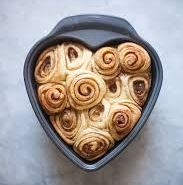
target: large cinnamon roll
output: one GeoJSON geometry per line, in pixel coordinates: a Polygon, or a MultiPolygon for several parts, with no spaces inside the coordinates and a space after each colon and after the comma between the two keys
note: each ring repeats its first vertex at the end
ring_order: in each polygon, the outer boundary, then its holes
{"type": "Polygon", "coordinates": [[[97,159],[102,156],[114,145],[114,141],[110,134],[106,131],[100,129],[94,128],[88,128],[84,130],[78,135],[78,136],[76,141],[73,146],[75,151],[81,156],[85,159],[89,161],[93,161],[93,160],[97,159]]]}
{"type": "Polygon", "coordinates": [[[79,121],[78,116],[75,110],[71,109],[65,109],[63,112],[55,114],[55,115],[50,116],[50,120],[56,131],[61,137],[65,142],[72,145],[74,142],[76,138],[76,136],[81,126],[81,122],[79,121]]]}
{"type": "Polygon", "coordinates": [[[111,47],[104,47],[100,49],[95,53],[93,63],[92,61],[92,65],[93,71],[101,75],[102,76],[104,80],[109,80],[114,78],[119,74],[121,69],[119,59],[119,57],[116,49],[111,47]]]}
{"type": "Polygon", "coordinates": [[[91,60],[92,52],[83,46],[77,43],[67,42],[63,43],[62,45],[64,53],[65,60],[66,62],[67,70],[74,71],[72,70],[83,69],[87,69],[91,67],[90,60],[91,60]]]}
{"type": "Polygon", "coordinates": [[[66,83],[67,87],[68,96],[69,100],[71,106],[76,109],[79,110],[87,109],[92,107],[99,103],[102,99],[106,91],[106,87],[105,83],[101,77],[91,72],[87,71],[78,71],[78,72],[68,76],[66,83]]]}
{"type": "Polygon", "coordinates": [[[134,101],[140,105],[141,106],[143,106],[147,98],[148,93],[150,88],[151,80],[150,74],[137,74],[139,75],[135,75],[129,76],[128,82],[129,86],[129,90],[130,94],[134,101]]]}
{"type": "Polygon", "coordinates": [[[48,83],[46,84],[40,85],[38,89],[38,97],[41,104],[44,109],[49,115],[60,112],[65,109],[66,104],[67,102],[67,98],[65,86],[63,84],[53,83],[48,83]]]}
{"type": "Polygon", "coordinates": [[[131,42],[125,42],[127,43],[123,43],[118,46],[118,50],[119,56],[123,71],[127,73],[131,73],[131,74],[135,73],[139,73],[144,72],[148,70],[149,70],[151,62],[150,57],[147,51],[142,47],[141,46],[131,42]]]}
{"type": "Polygon", "coordinates": [[[55,46],[54,46],[47,49],[42,53],[38,59],[37,65],[36,66],[34,75],[37,82],[39,83],[56,82],[60,82],[60,81],[65,79],[66,73],[65,69],[66,69],[65,63],[63,58],[61,56],[61,49],[59,45],[55,46]]]}
{"type": "Polygon", "coordinates": [[[137,122],[140,117],[141,113],[141,109],[139,106],[132,102],[128,101],[120,103],[117,103],[112,106],[111,107],[109,115],[109,119],[108,124],[109,131],[114,139],[117,140],[119,140],[125,137],[132,129],[137,122]]]}

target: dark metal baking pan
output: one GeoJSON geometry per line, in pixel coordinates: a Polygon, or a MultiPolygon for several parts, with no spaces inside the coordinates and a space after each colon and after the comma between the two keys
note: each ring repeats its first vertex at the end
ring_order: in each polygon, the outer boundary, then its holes
{"type": "Polygon", "coordinates": [[[121,18],[103,15],[80,15],[68,17],[60,21],[50,33],[35,44],[29,52],[25,61],[24,70],[24,78],[25,84],[30,101],[34,111],[40,123],[47,134],[50,138],[56,145],[60,151],[64,153],[71,161],[81,168],[87,171],[94,171],[100,168],[105,165],[111,160],[124,150],[129,143],[134,139],[141,129],[152,111],[159,94],[161,88],[163,77],[163,72],[161,63],[159,58],[156,52],[151,45],[140,37],[132,26],[125,20],[121,18]],[[38,101],[36,90],[36,83],[34,77],[34,71],[37,60],[41,52],[49,46],[64,42],[65,41],[75,41],[84,45],[88,48],[94,51],[103,46],[110,45],[115,45],[124,42],[129,41],[134,42],[144,47],[148,52],[151,58],[152,64],[152,82],[148,98],[143,108],[141,117],[132,131],[128,135],[124,140],[117,142],[115,146],[102,157],[101,158],[91,162],[86,161],[73,151],[72,147],[68,146],[59,136],[53,128],[49,121],[49,119],[42,109],[38,101]]]}

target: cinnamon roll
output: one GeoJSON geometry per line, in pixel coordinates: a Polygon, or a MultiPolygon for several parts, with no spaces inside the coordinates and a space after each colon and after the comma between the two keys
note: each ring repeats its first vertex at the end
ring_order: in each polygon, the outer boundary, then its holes
{"type": "Polygon", "coordinates": [[[89,71],[78,71],[78,72],[68,76],[66,83],[67,87],[68,98],[71,106],[76,109],[79,110],[87,109],[92,107],[99,103],[102,99],[106,91],[106,87],[105,83],[101,77],[89,71]]]}
{"type": "Polygon", "coordinates": [[[119,56],[123,71],[127,73],[131,73],[131,74],[135,73],[139,73],[144,72],[148,70],[149,70],[151,62],[150,57],[147,51],[142,47],[141,46],[131,42],[125,42],[127,43],[123,43],[118,46],[118,50],[119,56]]]}
{"type": "Polygon", "coordinates": [[[105,98],[110,101],[110,100],[114,100],[113,101],[118,98],[119,98],[121,94],[123,89],[122,88],[122,80],[118,77],[117,77],[114,79],[106,82],[107,89],[106,91],[105,98]]]}
{"type": "Polygon", "coordinates": [[[58,133],[65,142],[71,145],[75,142],[76,136],[81,126],[81,122],[78,120],[78,116],[75,110],[71,109],[64,109],[63,112],[55,114],[51,116],[50,115],[50,120],[57,133],[58,133]]]}
{"type": "Polygon", "coordinates": [[[92,65],[93,71],[99,74],[103,77],[104,80],[109,80],[114,78],[119,74],[121,69],[120,64],[119,57],[116,49],[111,47],[104,47],[100,49],[95,53],[93,63],[92,61],[92,65]]]}
{"type": "Polygon", "coordinates": [[[43,108],[49,115],[60,112],[65,109],[66,104],[67,102],[67,98],[65,86],[63,84],[53,83],[48,83],[46,84],[40,85],[38,89],[38,97],[41,104],[43,108]]]}
{"type": "Polygon", "coordinates": [[[126,101],[127,102],[117,103],[112,106],[111,107],[109,115],[108,128],[110,133],[115,140],[119,140],[125,137],[132,129],[137,122],[141,115],[141,109],[139,106],[132,102],[126,101]]]}
{"type": "Polygon", "coordinates": [[[105,154],[114,144],[114,141],[110,134],[106,131],[100,129],[94,128],[88,128],[84,130],[83,130],[78,136],[76,141],[73,146],[75,151],[76,152],[85,159],[89,161],[92,161],[99,158],[105,154]]]}
{"type": "Polygon", "coordinates": [[[66,68],[64,60],[61,56],[61,49],[59,45],[55,46],[54,46],[47,49],[42,53],[38,59],[37,65],[36,66],[34,75],[37,82],[39,83],[56,82],[60,82],[60,81],[65,79],[66,75],[66,68]]]}
{"type": "Polygon", "coordinates": [[[147,98],[148,93],[150,88],[151,80],[150,74],[140,74],[142,75],[138,74],[140,75],[135,75],[129,76],[128,82],[129,86],[129,90],[130,94],[134,101],[140,105],[141,106],[143,106],[147,98]]]}
{"type": "Polygon", "coordinates": [[[110,108],[110,104],[107,100],[103,99],[100,103],[91,108],[86,110],[85,113],[86,120],[89,125],[94,127],[102,129],[106,129],[107,127],[107,119],[109,112],[110,108]]]}
{"type": "Polygon", "coordinates": [[[74,71],[72,70],[83,69],[87,69],[91,66],[90,62],[92,54],[92,52],[83,46],[77,43],[66,42],[61,46],[63,46],[64,56],[66,62],[67,70],[74,71]]]}

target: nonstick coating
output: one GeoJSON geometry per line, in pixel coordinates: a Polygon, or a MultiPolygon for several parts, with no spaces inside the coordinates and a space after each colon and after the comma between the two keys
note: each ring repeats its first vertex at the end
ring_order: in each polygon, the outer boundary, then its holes
{"type": "Polygon", "coordinates": [[[145,41],[140,37],[132,26],[125,20],[121,18],[103,15],[79,15],[77,16],[68,17],[60,21],[50,33],[45,37],[36,43],[29,52],[25,61],[24,70],[24,78],[25,84],[30,101],[34,111],[40,123],[47,134],[50,138],[56,145],[60,151],[64,153],[72,162],[81,168],[87,171],[94,171],[100,168],[105,165],[116,156],[125,149],[128,145],[136,136],[144,125],[151,112],[158,97],[162,82],[163,78],[163,72],[161,63],[159,58],[156,52],[149,43],[145,41]],[[84,45],[93,51],[95,51],[99,48],[105,45],[116,45],[122,42],[130,41],[138,44],[144,47],[148,52],[151,58],[152,64],[152,82],[148,97],[143,109],[141,117],[132,131],[128,135],[126,138],[116,143],[116,145],[101,158],[97,160],[90,162],[83,159],[77,154],[73,151],[72,147],[68,146],[59,136],[53,128],[49,121],[49,119],[42,109],[38,101],[37,94],[37,86],[34,77],[34,71],[37,59],[42,51],[48,47],[65,41],[75,41],[84,45]]]}

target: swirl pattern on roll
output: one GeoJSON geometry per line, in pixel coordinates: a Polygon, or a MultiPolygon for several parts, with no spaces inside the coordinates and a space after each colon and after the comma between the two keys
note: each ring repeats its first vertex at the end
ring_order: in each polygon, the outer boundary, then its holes
{"type": "Polygon", "coordinates": [[[139,73],[144,72],[148,70],[149,70],[151,63],[150,57],[147,51],[142,47],[141,46],[131,42],[127,42],[119,45],[118,48],[119,56],[122,68],[124,72],[133,74],[135,73],[139,73]]]}
{"type": "Polygon", "coordinates": [[[94,127],[102,129],[106,129],[107,127],[107,123],[106,125],[108,115],[109,113],[110,108],[110,104],[107,100],[103,99],[100,103],[91,108],[86,110],[85,113],[86,120],[89,125],[94,127]]]}
{"type": "Polygon", "coordinates": [[[64,109],[64,111],[60,113],[50,116],[50,120],[52,124],[57,132],[62,138],[64,141],[71,145],[75,142],[76,138],[76,136],[80,128],[81,124],[79,120],[78,121],[78,116],[75,110],[71,109],[64,109]]]}
{"type": "Polygon", "coordinates": [[[114,141],[110,134],[106,131],[100,129],[94,128],[88,128],[84,130],[83,130],[77,138],[77,139],[73,146],[75,151],[86,160],[92,161],[99,158],[105,154],[114,144],[114,141]]]}
{"type": "Polygon", "coordinates": [[[38,94],[39,100],[43,108],[47,113],[47,114],[51,115],[52,114],[57,113],[65,109],[67,101],[67,98],[65,86],[62,84],[52,83],[48,83],[46,84],[40,85],[38,89],[38,94]]]}
{"type": "Polygon", "coordinates": [[[114,78],[119,74],[121,69],[119,59],[119,57],[116,49],[111,47],[104,47],[100,49],[95,53],[93,62],[92,63],[92,67],[94,72],[99,73],[97,74],[101,75],[104,80],[109,80],[114,78]]]}
{"type": "Polygon", "coordinates": [[[122,80],[118,77],[116,77],[116,78],[107,82],[106,81],[107,90],[105,96],[106,99],[110,101],[111,100],[117,99],[121,94],[122,92],[122,80]]]}
{"type": "Polygon", "coordinates": [[[77,43],[66,42],[64,43],[63,44],[64,51],[64,55],[66,62],[67,70],[73,71],[79,69],[87,69],[91,67],[90,60],[91,60],[92,52],[85,47],[77,43]]]}
{"type": "Polygon", "coordinates": [[[113,105],[111,108],[109,115],[109,119],[108,124],[109,131],[114,139],[117,140],[119,140],[125,137],[132,129],[137,122],[140,117],[141,113],[141,108],[137,105],[132,102],[121,102],[123,103],[118,103],[113,105]]]}
{"type": "Polygon", "coordinates": [[[65,73],[65,64],[63,58],[61,58],[61,53],[60,49],[61,49],[59,45],[55,46],[54,46],[47,49],[42,53],[38,59],[34,74],[35,78],[38,83],[56,82],[60,82],[60,81],[65,79],[66,74],[65,73]]]}
{"type": "Polygon", "coordinates": [[[134,75],[130,76],[128,82],[129,86],[129,90],[132,97],[134,101],[140,105],[141,106],[143,106],[147,98],[148,93],[150,88],[151,78],[149,74],[143,74],[139,75],[134,75]]]}
{"type": "Polygon", "coordinates": [[[102,78],[91,72],[87,71],[80,71],[76,73],[69,76],[68,77],[66,82],[67,86],[68,95],[69,101],[71,106],[76,109],[79,110],[87,109],[92,107],[99,103],[102,99],[106,91],[106,87],[105,83],[102,78]]]}

